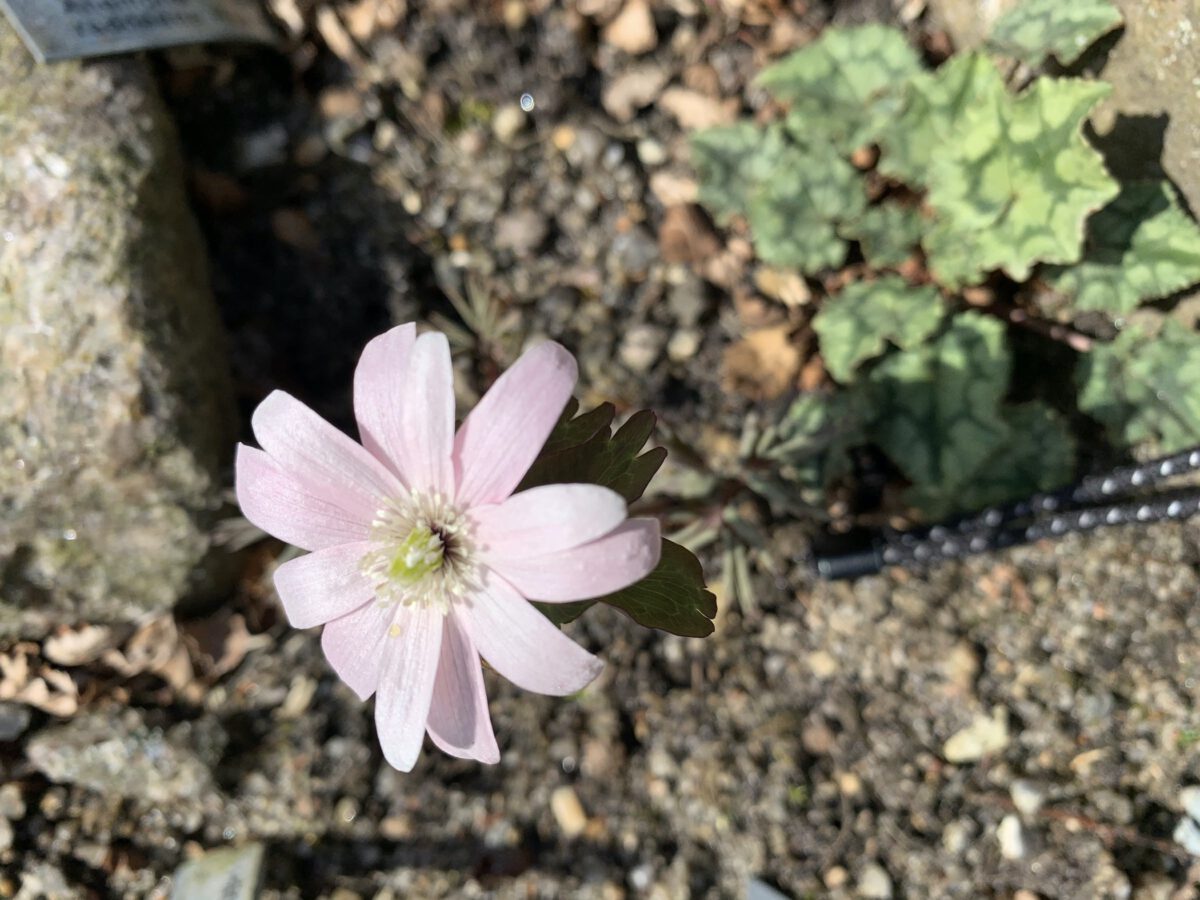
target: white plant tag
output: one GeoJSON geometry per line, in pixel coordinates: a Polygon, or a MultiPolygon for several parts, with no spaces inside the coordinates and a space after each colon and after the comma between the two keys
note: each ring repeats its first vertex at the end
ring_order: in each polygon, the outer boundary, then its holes
{"type": "Polygon", "coordinates": [[[31,51],[41,62],[106,55],[183,44],[223,41],[271,42],[273,38],[258,4],[249,0],[0,0],[0,6],[14,25],[31,51]]]}

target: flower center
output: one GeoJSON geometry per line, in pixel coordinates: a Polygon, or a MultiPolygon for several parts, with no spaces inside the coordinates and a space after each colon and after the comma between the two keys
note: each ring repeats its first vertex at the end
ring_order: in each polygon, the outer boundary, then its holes
{"type": "Polygon", "coordinates": [[[413,494],[391,501],[377,512],[370,531],[371,548],[361,561],[362,570],[375,586],[377,601],[383,604],[402,603],[434,607],[446,614],[453,602],[475,587],[475,565],[468,518],[441,495],[413,494]]]}
{"type": "Polygon", "coordinates": [[[408,536],[397,548],[388,573],[389,578],[402,583],[413,584],[441,568],[444,557],[444,542],[427,524],[422,524],[412,529],[408,536]]]}

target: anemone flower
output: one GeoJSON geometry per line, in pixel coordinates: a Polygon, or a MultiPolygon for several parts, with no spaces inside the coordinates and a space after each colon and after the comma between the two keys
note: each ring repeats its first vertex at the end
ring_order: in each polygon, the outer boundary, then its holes
{"type": "Polygon", "coordinates": [[[393,329],[367,344],[354,375],[354,408],[362,443],[356,443],[290,395],[276,390],[257,407],[251,423],[262,450],[239,444],[236,465],[237,500],[252,523],[309,553],[278,566],[273,579],[288,619],[297,629],[323,625],[322,650],[335,672],[363,701],[375,693],[375,721],[384,756],[395,768],[409,772],[417,760],[426,731],[437,746],[451,755],[495,764],[500,755],[489,716],[480,657],[517,686],[541,694],[568,695],[595,679],[604,664],[567,637],[528,601],[566,602],[599,597],[642,579],[658,564],[659,526],[652,519],[627,519],[624,498],[607,488],[589,484],[551,484],[513,493],[551,433],[574,387],[578,369],[572,356],[556,343],[544,343],[527,351],[492,387],[455,432],[455,405],[449,344],[441,333],[421,334],[409,323],[393,329]]]}

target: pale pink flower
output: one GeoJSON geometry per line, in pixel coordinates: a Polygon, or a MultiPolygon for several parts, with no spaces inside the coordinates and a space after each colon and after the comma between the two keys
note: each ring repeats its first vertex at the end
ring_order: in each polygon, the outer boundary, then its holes
{"type": "Polygon", "coordinates": [[[594,679],[604,665],[562,633],[527,600],[555,603],[599,597],[638,581],[657,565],[661,538],[654,519],[627,519],[624,499],[607,488],[586,484],[554,484],[512,493],[534,461],[570,397],[576,378],[576,362],[560,345],[546,342],[528,351],[500,377],[456,431],[449,344],[441,333],[417,334],[411,323],[393,329],[367,344],[354,375],[354,407],[363,445],[356,443],[288,394],[274,391],[256,409],[251,423],[262,450],[239,444],[236,468],[237,497],[244,514],[254,525],[310,553],[278,566],[274,583],[293,627],[324,625],[321,645],[332,668],[363,700],[376,693],[375,719],[384,756],[396,769],[412,770],[427,730],[434,743],[450,755],[493,763],[500,758],[489,715],[479,656],[512,682],[536,693],[567,696],[594,679]]]}

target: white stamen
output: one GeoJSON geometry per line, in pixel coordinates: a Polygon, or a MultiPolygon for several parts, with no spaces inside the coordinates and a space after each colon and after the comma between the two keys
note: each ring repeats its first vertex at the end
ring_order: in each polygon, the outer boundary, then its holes
{"type": "MultiPolygon", "coordinates": [[[[435,607],[446,614],[454,601],[477,588],[474,549],[468,518],[443,496],[414,493],[391,501],[377,512],[369,534],[373,549],[362,559],[362,570],[375,586],[378,602],[387,605],[398,603],[435,607]]],[[[398,636],[400,627],[394,625],[388,634],[398,636]]]]}

